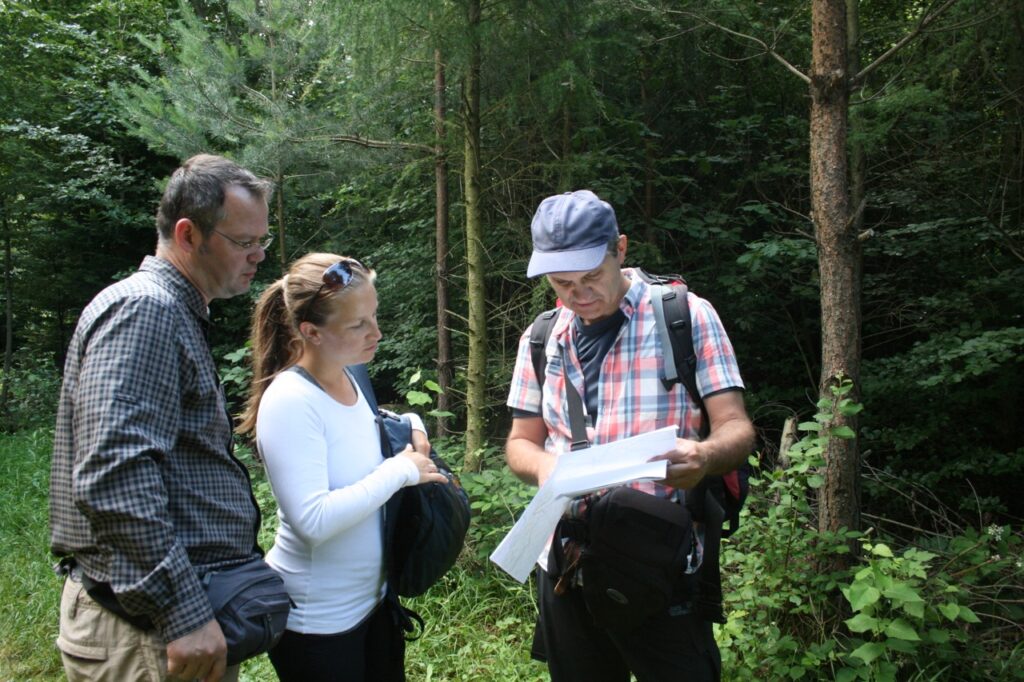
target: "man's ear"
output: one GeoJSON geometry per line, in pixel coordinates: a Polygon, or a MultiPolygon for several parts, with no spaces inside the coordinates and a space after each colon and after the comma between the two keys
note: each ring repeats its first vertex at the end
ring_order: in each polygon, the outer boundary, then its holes
{"type": "Polygon", "coordinates": [[[182,218],[177,221],[174,226],[174,241],[176,246],[184,252],[191,253],[197,250],[202,241],[202,236],[199,227],[191,220],[187,218],[182,218]]]}
{"type": "Polygon", "coordinates": [[[623,265],[627,250],[628,240],[626,234],[620,234],[618,239],[617,250],[617,259],[620,267],[623,265]]]}

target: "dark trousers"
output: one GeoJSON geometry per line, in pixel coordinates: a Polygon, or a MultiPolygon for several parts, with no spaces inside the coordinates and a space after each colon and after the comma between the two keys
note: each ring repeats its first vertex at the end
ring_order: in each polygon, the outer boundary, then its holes
{"type": "Polygon", "coordinates": [[[552,682],[629,682],[631,671],[639,682],[719,682],[721,673],[721,658],[713,634],[712,623],[690,614],[674,615],[670,612],[650,618],[637,629],[626,634],[614,633],[595,626],[584,603],[581,589],[571,589],[559,597],[553,593],[554,581],[545,571],[537,569],[539,615],[535,633],[533,655],[535,659],[547,662],[552,682]]]}
{"type": "Polygon", "coordinates": [[[382,604],[357,627],[344,633],[323,635],[298,633],[287,629],[278,645],[269,652],[269,657],[281,682],[401,682],[405,681],[404,666],[405,640],[393,618],[391,610],[386,604],[382,604]]]}

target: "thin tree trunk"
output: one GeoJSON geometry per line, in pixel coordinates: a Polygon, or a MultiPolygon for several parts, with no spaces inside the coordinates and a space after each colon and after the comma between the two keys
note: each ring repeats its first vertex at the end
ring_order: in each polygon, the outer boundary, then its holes
{"type": "Polygon", "coordinates": [[[654,124],[651,114],[648,96],[647,85],[651,75],[650,60],[645,50],[641,55],[641,61],[639,69],[639,83],[640,103],[645,127],[643,143],[644,151],[644,195],[643,210],[644,232],[645,239],[650,246],[655,246],[656,237],[653,224],[654,210],[654,184],[655,174],[654,170],[655,156],[654,145],[651,132],[654,124]]]}
{"type": "Polygon", "coordinates": [[[467,14],[470,37],[470,57],[465,79],[464,118],[465,169],[464,173],[466,217],[468,325],[469,344],[467,372],[466,410],[467,414],[464,471],[480,471],[480,451],[484,443],[484,411],[486,380],[487,346],[485,269],[480,188],[480,80],[481,58],[479,31],[481,15],[479,0],[468,0],[467,14]]]}
{"type": "MultiPolygon", "coordinates": [[[[822,371],[819,391],[829,397],[838,375],[852,379],[857,392],[860,366],[860,248],[849,210],[847,171],[848,64],[847,56],[845,0],[812,0],[812,45],[810,141],[811,199],[819,262],[822,327],[822,371]]],[[[859,529],[859,453],[857,439],[830,438],[825,455],[825,482],[820,493],[819,530],[859,529]]],[[[836,414],[832,426],[847,425],[856,432],[856,418],[836,414]]]]}
{"type": "MultiPolygon", "coordinates": [[[[435,193],[436,297],[437,363],[438,383],[441,389],[438,399],[438,410],[444,412],[450,411],[451,404],[449,391],[452,379],[451,347],[448,310],[448,185],[445,137],[446,109],[445,105],[446,77],[441,50],[435,49],[434,113],[435,117],[435,193]]],[[[437,418],[437,435],[442,436],[449,434],[447,417],[437,418]]]]}
{"type": "Polygon", "coordinates": [[[3,217],[5,264],[4,280],[5,294],[5,345],[2,389],[0,389],[0,412],[6,424],[7,421],[9,404],[10,376],[13,358],[13,298],[12,275],[12,251],[9,218],[7,214],[5,202],[0,205],[3,217]]]}
{"type": "MultiPolygon", "coordinates": [[[[850,142],[850,206],[854,212],[852,229],[855,235],[860,235],[863,230],[863,212],[865,200],[866,162],[863,144],[858,134],[862,128],[860,116],[852,115],[849,123],[852,140],[850,142]]],[[[848,73],[855,74],[860,71],[860,63],[859,0],[846,0],[847,24],[848,73]]]]}
{"type": "Polygon", "coordinates": [[[284,217],[284,204],[283,199],[284,177],[279,165],[275,180],[276,219],[277,225],[276,238],[275,240],[278,244],[278,253],[282,272],[286,271],[287,267],[286,231],[284,217]]]}

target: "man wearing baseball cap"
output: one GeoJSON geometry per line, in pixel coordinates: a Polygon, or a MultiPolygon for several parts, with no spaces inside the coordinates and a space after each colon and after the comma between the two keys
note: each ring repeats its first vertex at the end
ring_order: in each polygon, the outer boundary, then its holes
{"type": "MultiPolygon", "coordinates": [[[[666,388],[661,380],[664,358],[673,351],[665,347],[656,325],[650,286],[635,268],[623,268],[628,238],[620,233],[613,208],[588,189],[548,197],[540,203],[531,223],[533,250],[526,276],[545,276],[561,302],[546,340],[544,377],[538,380],[530,352],[530,328],[522,335],[508,401],[513,419],[505,450],[510,469],[527,483],[542,485],[552,472],[557,457],[572,447],[568,385],[582,398],[587,441],[593,445],[616,441],[668,426],[678,426],[676,448],[660,456],[669,461],[666,480],[635,482],[630,486],[649,494],[677,501],[706,477],[723,474],[738,467],[752,450],[755,432],[744,408],[742,383],[732,346],[713,307],[704,299],[687,293],[697,359],[696,384],[706,408],[711,433],[697,441],[701,412],[681,383],[666,388]]],[[[572,571],[572,561],[561,575],[545,554],[538,562],[538,619],[532,656],[547,661],[552,681],[628,682],[631,672],[639,680],[719,681],[721,660],[710,623],[693,608],[696,595],[682,595],[664,613],[656,613],[628,631],[596,626],[579,589],[586,576],[572,571]]],[[[566,516],[585,519],[588,499],[575,500],[566,516]]],[[[697,542],[689,566],[699,565],[701,542],[697,542]]]]}

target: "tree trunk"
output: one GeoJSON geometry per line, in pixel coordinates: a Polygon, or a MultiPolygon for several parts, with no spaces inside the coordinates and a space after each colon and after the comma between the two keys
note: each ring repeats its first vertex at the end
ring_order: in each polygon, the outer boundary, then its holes
{"type": "Polygon", "coordinates": [[[467,370],[466,411],[467,416],[464,471],[480,471],[480,451],[484,443],[484,413],[487,354],[486,299],[484,271],[485,267],[481,213],[480,184],[480,79],[481,57],[479,31],[481,14],[479,0],[468,0],[467,14],[470,37],[470,54],[464,88],[463,117],[465,154],[464,185],[466,214],[468,327],[469,344],[467,370]]]}
{"type": "Polygon", "coordinates": [[[12,251],[9,219],[7,214],[5,202],[0,204],[0,210],[3,216],[5,268],[4,277],[5,299],[5,345],[2,389],[0,389],[0,413],[6,426],[9,408],[10,375],[13,357],[13,298],[12,275],[12,251]]]}
{"type": "Polygon", "coordinates": [[[639,71],[639,84],[640,104],[645,126],[643,142],[644,152],[644,192],[643,211],[644,233],[646,242],[653,247],[656,243],[656,236],[653,223],[654,213],[654,204],[655,154],[653,136],[652,132],[654,123],[648,98],[647,84],[651,75],[650,60],[646,51],[641,51],[639,71]]]}
{"type": "Polygon", "coordinates": [[[284,182],[284,174],[279,170],[275,179],[276,191],[275,190],[277,231],[276,239],[278,246],[279,261],[283,272],[287,271],[288,255],[286,243],[286,233],[283,196],[284,182]]]}
{"type": "MultiPolygon", "coordinates": [[[[849,144],[850,154],[849,166],[850,180],[850,207],[854,212],[852,219],[852,227],[854,235],[860,235],[863,230],[863,215],[865,200],[865,166],[866,162],[863,145],[858,134],[862,128],[861,119],[854,111],[848,123],[852,139],[849,144]]],[[[857,74],[860,70],[859,0],[846,0],[847,50],[848,74],[857,74]]]]}
{"type": "MultiPolygon", "coordinates": [[[[818,253],[822,326],[822,368],[820,387],[821,395],[829,397],[838,375],[853,380],[855,400],[859,385],[860,337],[860,248],[849,210],[847,171],[848,64],[847,59],[845,0],[812,0],[812,46],[810,140],[811,201],[818,253]]],[[[825,482],[820,492],[819,529],[825,531],[859,527],[859,453],[857,439],[830,438],[825,455],[825,482]]],[[[856,432],[856,418],[837,414],[832,426],[847,425],[856,432]]]]}
{"type": "MultiPolygon", "coordinates": [[[[439,411],[450,412],[451,404],[449,391],[452,379],[451,341],[448,312],[448,185],[445,139],[446,110],[445,105],[445,69],[440,48],[435,50],[434,114],[435,118],[435,233],[436,302],[437,360],[438,383],[441,390],[437,405],[439,411]]],[[[443,436],[449,434],[448,419],[442,416],[437,419],[437,436],[443,436]]]]}

